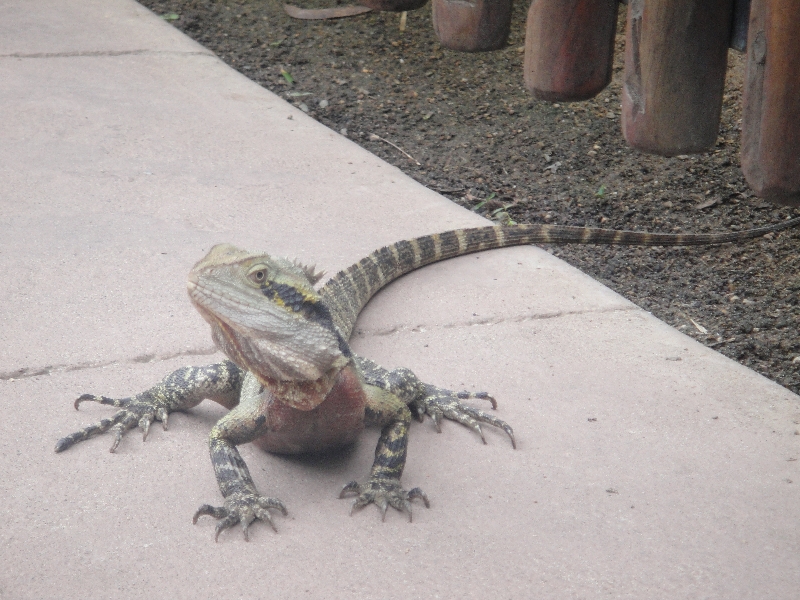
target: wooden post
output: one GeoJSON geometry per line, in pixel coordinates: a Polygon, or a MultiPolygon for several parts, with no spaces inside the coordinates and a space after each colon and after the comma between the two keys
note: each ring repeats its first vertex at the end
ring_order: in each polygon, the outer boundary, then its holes
{"type": "Polygon", "coordinates": [[[743,98],[742,149],[742,169],[749,184],[758,195],[780,204],[800,207],[800,0],[753,0],[749,28],[745,82],[743,98]]]}
{"type": "Polygon", "coordinates": [[[495,50],[505,46],[509,33],[512,7],[512,0],[432,0],[434,30],[441,44],[450,49],[469,52],[495,50]]]}
{"type": "Polygon", "coordinates": [[[731,36],[729,46],[740,52],[744,52],[746,48],[750,8],[750,0],[734,0],[731,36]]]}
{"type": "Polygon", "coordinates": [[[400,12],[414,10],[418,9],[424,6],[428,0],[358,0],[358,4],[369,7],[375,11],[383,11],[400,12]]]}
{"type": "Polygon", "coordinates": [[[537,98],[553,101],[566,101],[583,100],[593,97],[609,84],[612,74],[614,43],[617,15],[617,0],[533,0],[528,12],[526,31],[524,66],[524,79],[526,88],[537,98]]]}
{"type": "Polygon", "coordinates": [[[625,138],[630,145],[643,151],[668,156],[705,151],[714,145],[717,138],[722,102],[732,15],[733,0],[630,0],[628,6],[624,83],[622,97],[622,127],[625,138]]]}

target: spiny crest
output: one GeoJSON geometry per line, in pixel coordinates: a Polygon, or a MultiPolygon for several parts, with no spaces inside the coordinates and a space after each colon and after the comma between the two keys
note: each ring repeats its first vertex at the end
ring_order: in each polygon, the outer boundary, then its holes
{"type": "Polygon", "coordinates": [[[274,257],[266,253],[255,253],[240,249],[230,244],[218,244],[211,248],[207,255],[192,267],[190,278],[197,278],[203,276],[250,284],[258,287],[270,282],[291,286],[303,291],[304,295],[316,298],[316,292],[312,289],[325,273],[300,262],[278,257],[274,257]]]}
{"type": "Polygon", "coordinates": [[[303,271],[309,280],[312,285],[316,284],[325,274],[325,271],[316,271],[316,265],[307,265],[296,259],[293,261],[293,265],[303,271]]]}

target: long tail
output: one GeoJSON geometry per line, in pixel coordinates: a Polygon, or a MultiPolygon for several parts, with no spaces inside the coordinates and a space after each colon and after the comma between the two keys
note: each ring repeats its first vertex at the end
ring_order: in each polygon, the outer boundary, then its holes
{"type": "Polygon", "coordinates": [[[326,283],[320,292],[333,317],[334,322],[344,337],[349,338],[359,313],[367,303],[381,288],[405,274],[424,266],[451,258],[485,250],[528,244],[566,244],[571,243],[586,244],[667,246],[713,245],[747,240],[800,225],[800,216],[777,224],[745,231],[715,234],[665,234],[563,226],[534,225],[495,226],[453,230],[402,241],[379,249],[337,274],[326,283]]]}

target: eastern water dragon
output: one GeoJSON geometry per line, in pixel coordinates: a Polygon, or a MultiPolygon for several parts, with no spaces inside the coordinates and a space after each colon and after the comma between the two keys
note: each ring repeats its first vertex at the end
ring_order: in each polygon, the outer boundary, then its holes
{"type": "Polygon", "coordinates": [[[166,430],[169,412],[186,410],[209,398],[230,410],[210,431],[210,457],[224,501],[223,506],[202,505],[193,520],[205,514],[217,519],[215,540],[222,531],[240,522],[246,539],[249,525],[258,518],[274,526],[269,510],[287,511],[280,499],[260,495],[236,446],[249,442],[275,453],[326,452],[352,443],[365,426],[382,427],[373,462],[367,481],[347,483],[339,496],[355,495],[351,510],[374,502],[384,515],[389,506],[412,515],[411,501],[418,498],[428,507],[428,497],[418,487],[406,492],[401,483],[412,416],[430,416],[438,429],[442,417],[455,420],[473,429],[483,438],[481,424],[502,428],[516,447],[513,430],[505,421],[462,402],[473,398],[497,404],[487,393],[455,392],[422,382],[408,369],[387,370],[351,352],[348,341],[360,311],[381,288],[405,274],[428,264],[479,251],[524,244],[565,243],[664,246],[704,245],[737,242],[800,225],[800,217],[758,229],[720,234],[659,234],[545,225],[498,226],[456,230],[403,241],[379,249],[332,277],[320,288],[315,287],[323,275],[301,264],[266,254],[253,254],[227,244],[217,245],[193,267],[188,278],[188,293],[193,304],[210,325],[215,344],[230,359],[210,366],[180,368],[146,391],[120,400],[85,393],[74,402],[75,408],[87,400],[118,407],[117,413],[57,441],[56,453],[110,428],[115,452],[126,430],[139,426],[145,439],[152,421],[161,421],[166,430]]]}

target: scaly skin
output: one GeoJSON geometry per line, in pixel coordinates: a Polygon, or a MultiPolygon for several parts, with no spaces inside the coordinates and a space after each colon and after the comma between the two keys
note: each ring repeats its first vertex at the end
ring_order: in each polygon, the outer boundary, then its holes
{"type": "Polygon", "coordinates": [[[384,516],[389,506],[412,516],[411,500],[420,499],[429,507],[428,497],[418,487],[407,492],[401,485],[412,413],[421,420],[427,413],[438,429],[442,418],[452,419],[476,431],[485,442],[481,426],[485,424],[505,430],[516,448],[513,428],[495,416],[462,403],[470,399],[490,400],[493,409],[497,402],[486,393],[455,392],[423,383],[408,369],[387,370],[352,353],[347,342],[360,311],[377,291],[397,278],[424,265],[481,250],[533,243],[588,243],[642,245],[697,245],[742,241],[799,225],[800,217],[767,227],[729,234],[673,235],[550,226],[489,227],[454,231],[403,241],[376,251],[329,280],[319,291],[314,288],[322,274],[302,265],[263,254],[252,254],[228,245],[215,246],[190,272],[188,286],[191,301],[211,326],[213,340],[230,360],[200,368],[188,367],[175,371],[154,387],[132,397],[119,400],[85,394],[75,401],[76,410],[82,401],[94,401],[121,408],[115,415],[61,439],[56,446],[57,453],[110,428],[113,433],[113,453],[127,430],[138,424],[146,436],[152,421],[161,420],[166,430],[168,413],[191,408],[207,397],[231,410],[212,429],[209,442],[211,460],[224,501],[221,507],[202,505],[193,519],[208,515],[218,519],[215,536],[240,522],[246,540],[250,524],[258,518],[275,527],[269,510],[287,511],[280,499],[260,495],[236,446],[251,441],[272,453],[322,452],[352,443],[364,425],[382,427],[374,462],[365,483],[349,482],[339,496],[355,494],[351,510],[374,503],[384,516]]]}

